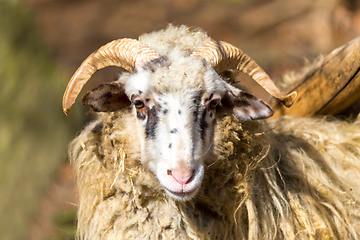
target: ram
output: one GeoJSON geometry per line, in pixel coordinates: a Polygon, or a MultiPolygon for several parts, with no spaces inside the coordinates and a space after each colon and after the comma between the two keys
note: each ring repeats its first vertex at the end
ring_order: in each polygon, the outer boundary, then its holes
{"type": "Polygon", "coordinates": [[[82,88],[96,71],[108,66],[117,66],[127,70],[116,81],[102,84],[82,97],[82,103],[97,112],[97,119],[87,125],[69,147],[69,156],[76,172],[79,197],[78,224],[78,238],[83,239],[358,239],[360,235],[360,163],[360,121],[350,123],[332,119],[282,117],[268,122],[262,119],[270,117],[274,111],[264,101],[230,84],[234,81],[234,75],[229,73],[236,70],[248,74],[273,96],[289,107],[295,100],[296,92],[283,96],[265,72],[250,58],[237,48],[225,42],[212,40],[204,32],[170,25],[167,29],[141,36],[140,40],[122,39],[108,43],[92,54],[83,62],[70,81],[64,95],[63,104],[64,112],[68,114],[82,88]]]}

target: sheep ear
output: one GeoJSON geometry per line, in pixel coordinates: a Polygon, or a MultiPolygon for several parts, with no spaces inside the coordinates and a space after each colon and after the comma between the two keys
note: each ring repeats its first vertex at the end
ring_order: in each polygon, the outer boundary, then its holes
{"type": "Polygon", "coordinates": [[[124,85],[119,83],[106,83],[100,85],[96,88],[89,92],[84,95],[82,99],[82,104],[86,106],[90,106],[94,111],[99,112],[106,112],[115,111],[127,106],[131,104],[127,97],[125,93],[124,85]]]}
{"type": "Polygon", "coordinates": [[[237,119],[244,121],[248,121],[267,118],[273,116],[273,111],[270,106],[260,99],[253,95],[245,92],[239,89],[232,88],[234,89],[229,89],[226,93],[225,97],[222,101],[223,106],[227,111],[228,113],[232,112],[237,119]]]}

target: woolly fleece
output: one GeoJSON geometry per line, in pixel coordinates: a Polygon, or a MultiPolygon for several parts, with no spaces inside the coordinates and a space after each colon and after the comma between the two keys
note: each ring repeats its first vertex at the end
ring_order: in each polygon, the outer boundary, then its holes
{"type": "Polygon", "coordinates": [[[100,115],[98,120],[89,124],[84,130],[72,143],[70,149],[70,157],[77,175],[80,204],[78,218],[78,233],[80,239],[269,239],[358,239],[360,230],[360,191],[359,186],[360,120],[350,124],[342,121],[322,119],[300,119],[282,118],[268,125],[262,121],[242,123],[229,116],[218,122],[215,135],[215,151],[206,170],[205,177],[201,190],[195,198],[187,202],[176,202],[166,196],[152,173],[139,163],[139,147],[133,133],[135,118],[126,110],[121,112],[100,115]]]}

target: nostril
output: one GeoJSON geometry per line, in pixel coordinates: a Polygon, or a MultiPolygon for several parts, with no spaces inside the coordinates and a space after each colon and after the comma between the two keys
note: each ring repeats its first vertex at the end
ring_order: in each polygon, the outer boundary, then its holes
{"type": "Polygon", "coordinates": [[[171,172],[172,173],[167,175],[172,175],[172,176],[176,181],[182,185],[191,182],[192,179],[194,174],[194,170],[192,169],[182,167],[171,170],[167,170],[171,172]]]}

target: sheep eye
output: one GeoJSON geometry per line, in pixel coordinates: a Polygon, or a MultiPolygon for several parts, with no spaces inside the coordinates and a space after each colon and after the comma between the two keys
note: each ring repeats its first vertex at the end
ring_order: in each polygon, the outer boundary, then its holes
{"type": "Polygon", "coordinates": [[[209,104],[209,109],[214,110],[215,110],[218,105],[220,104],[220,100],[216,99],[217,100],[212,100],[209,104]]]}
{"type": "Polygon", "coordinates": [[[139,100],[135,100],[134,103],[134,107],[135,105],[136,109],[141,110],[143,108],[144,108],[145,105],[143,101],[139,100]]]}

